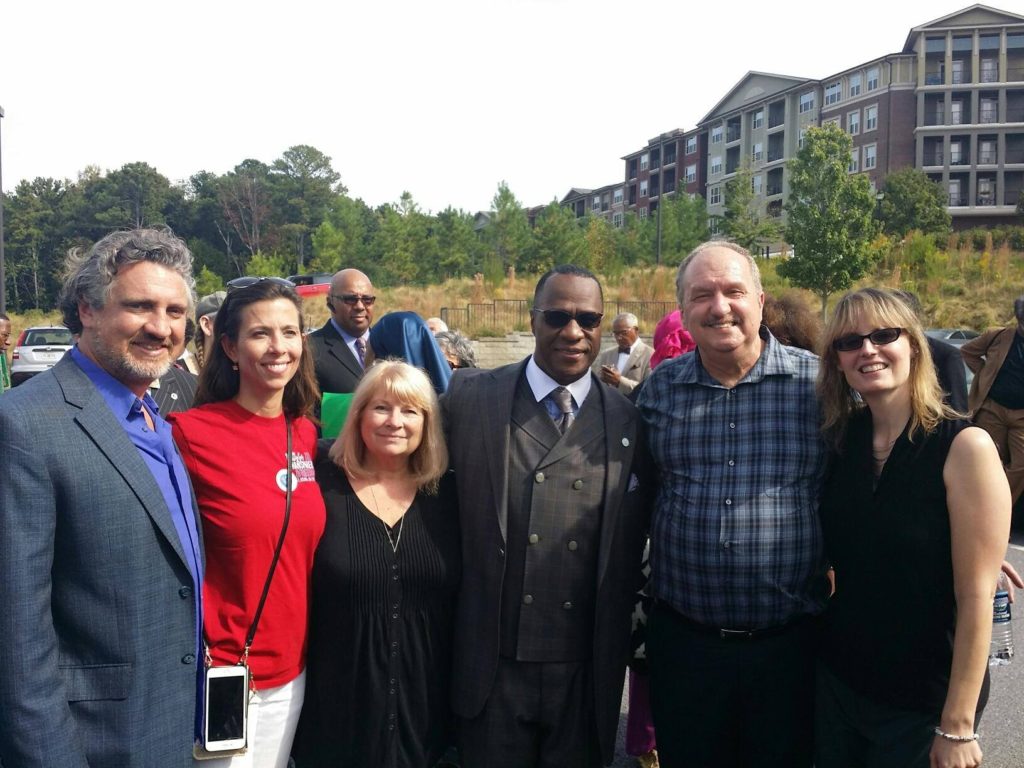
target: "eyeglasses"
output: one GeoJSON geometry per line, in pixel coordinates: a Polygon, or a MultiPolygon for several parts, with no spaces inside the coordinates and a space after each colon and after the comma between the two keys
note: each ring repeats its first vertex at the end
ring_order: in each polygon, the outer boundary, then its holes
{"type": "Polygon", "coordinates": [[[542,314],[547,325],[553,328],[564,328],[570,321],[575,320],[580,327],[585,330],[592,330],[599,327],[603,317],[603,313],[591,312],[586,311],[572,314],[563,310],[533,308],[530,312],[542,314]]]}
{"type": "Polygon", "coordinates": [[[243,276],[228,281],[226,285],[227,291],[239,290],[247,288],[262,282],[268,282],[285,287],[294,289],[296,284],[284,278],[269,276],[243,276]]]}
{"type": "Polygon", "coordinates": [[[856,334],[849,334],[836,338],[832,343],[833,349],[839,352],[855,351],[861,348],[865,339],[869,339],[875,346],[886,345],[896,341],[901,335],[903,328],[881,328],[864,335],[856,334]]]}
{"type": "Polygon", "coordinates": [[[330,297],[341,301],[347,305],[354,306],[360,302],[367,307],[373,306],[376,300],[376,296],[371,295],[349,294],[344,294],[338,295],[330,293],[330,297]]]}

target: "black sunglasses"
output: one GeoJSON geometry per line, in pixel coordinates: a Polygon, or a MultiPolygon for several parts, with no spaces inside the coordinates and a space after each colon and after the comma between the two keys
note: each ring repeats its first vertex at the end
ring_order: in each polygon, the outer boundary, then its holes
{"type": "Polygon", "coordinates": [[[532,308],[531,312],[542,314],[547,325],[553,328],[564,328],[570,321],[575,320],[580,327],[585,330],[592,330],[598,328],[602,323],[603,313],[585,311],[574,314],[561,310],[532,308]]]}
{"type": "Polygon", "coordinates": [[[294,289],[296,284],[284,278],[268,276],[243,276],[228,281],[226,285],[227,292],[244,289],[262,282],[268,282],[285,287],[294,289]]]}
{"type": "Polygon", "coordinates": [[[881,328],[864,335],[854,334],[849,334],[836,338],[832,343],[833,349],[839,352],[855,351],[861,348],[865,339],[869,339],[875,346],[886,345],[896,341],[901,335],[903,328],[881,328]]]}
{"type": "Polygon", "coordinates": [[[361,301],[365,307],[370,307],[376,302],[376,296],[371,295],[349,294],[344,294],[338,295],[334,294],[330,294],[331,298],[339,300],[350,306],[354,306],[361,301]]]}

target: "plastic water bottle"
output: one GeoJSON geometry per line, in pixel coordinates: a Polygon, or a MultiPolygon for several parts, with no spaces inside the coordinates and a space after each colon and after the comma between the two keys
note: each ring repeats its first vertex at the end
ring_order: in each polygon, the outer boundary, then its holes
{"type": "Polygon", "coordinates": [[[989,666],[1009,665],[1014,655],[1012,631],[1011,612],[1007,589],[1007,578],[1005,573],[1000,573],[994,602],[993,619],[993,627],[989,659],[989,666]]]}

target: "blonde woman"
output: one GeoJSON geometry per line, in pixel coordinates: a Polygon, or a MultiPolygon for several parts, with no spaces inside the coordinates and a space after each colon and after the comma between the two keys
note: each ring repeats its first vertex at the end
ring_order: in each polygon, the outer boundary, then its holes
{"type": "Polygon", "coordinates": [[[903,300],[885,291],[869,288],[847,294],[839,302],[824,334],[818,389],[832,454],[822,496],[821,512],[826,551],[835,570],[835,593],[829,602],[818,682],[816,729],[817,768],[876,766],[968,767],[980,764],[982,753],[975,730],[987,697],[987,664],[994,589],[1009,533],[1010,495],[994,445],[988,435],[945,407],[920,322],[903,300]]]}
{"type": "Polygon", "coordinates": [[[344,429],[325,460],[318,462],[317,474],[327,509],[327,524],[314,563],[309,657],[309,683],[294,755],[298,766],[430,768],[450,743],[448,691],[454,602],[461,568],[458,520],[453,494],[442,478],[449,460],[440,425],[437,395],[424,371],[402,362],[386,359],[368,369],[355,392],[344,429]]]}

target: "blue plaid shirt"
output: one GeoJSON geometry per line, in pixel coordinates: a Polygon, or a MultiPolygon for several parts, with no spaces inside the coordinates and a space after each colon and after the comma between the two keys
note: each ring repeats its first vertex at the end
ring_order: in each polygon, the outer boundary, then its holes
{"type": "Polygon", "coordinates": [[[817,510],[826,452],[819,433],[820,419],[814,386],[820,360],[810,352],[782,345],[763,329],[764,350],[752,370],[732,389],[724,388],[702,367],[698,350],[661,364],[647,380],[637,404],[646,425],[651,452],[661,477],[650,532],[653,595],[692,620],[713,627],[744,629],[775,627],[801,615],[821,613],[827,593],[822,535],[817,510]]]}

